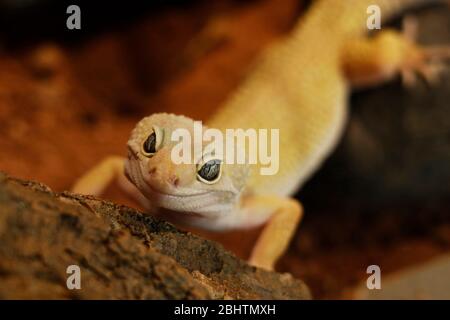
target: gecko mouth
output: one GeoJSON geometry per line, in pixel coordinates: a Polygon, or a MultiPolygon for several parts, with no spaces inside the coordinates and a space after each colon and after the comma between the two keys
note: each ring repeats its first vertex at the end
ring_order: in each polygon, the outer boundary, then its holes
{"type": "Polygon", "coordinates": [[[207,196],[212,192],[201,190],[187,190],[184,192],[171,193],[166,191],[162,191],[154,187],[150,182],[146,181],[147,191],[149,198],[153,199],[160,207],[176,211],[189,212],[194,212],[199,213],[201,209],[210,205],[211,199],[207,196]]]}
{"type": "Polygon", "coordinates": [[[158,207],[177,212],[181,212],[193,217],[204,217],[207,212],[209,217],[213,212],[217,211],[220,212],[225,208],[218,203],[221,201],[210,192],[198,191],[194,193],[182,195],[178,194],[170,194],[156,190],[149,185],[148,186],[148,193],[149,199],[153,200],[158,207]],[[218,204],[221,209],[214,209],[218,204]]]}
{"type": "Polygon", "coordinates": [[[155,195],[158,196],[164,197],[165,196],[181,198],[186,198],[205,195],[209,193],[208,191],[193,191],[189,190],[189,193],[170,193],[161,191],[156,188],[154,188],[151,184],[147,182],[147,185],[150,192],[155,195]]]}

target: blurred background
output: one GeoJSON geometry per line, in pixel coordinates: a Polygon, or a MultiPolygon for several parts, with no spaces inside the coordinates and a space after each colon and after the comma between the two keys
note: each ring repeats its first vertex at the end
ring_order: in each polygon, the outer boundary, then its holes
{"type": "MultiPolygon", "coordinates": [[[[244,77],[258,53],[273,41],[285,35],[310,7],[310,1],[294,0],[255,0],[243,2],[235,0],[133,1],[103,4],[86,1],[0,0],[0,170],[17,177],[41,181],[57,191],[68,190],[77,178],[107,155],[123,155],[130,132],[138,120],[151,113],[164,111],[182,114],[205,121],[244,77]],[[81,7],[81,30],[68,30],[66,9],[72,3],[81,7]]],[[[404,89],[399,78],[374,89],[357,92],[352,96],[351,118],[345,134],[337,149],[320,170],[297,196],[306,207],[306,214],[288,253],[276,267],[306,281],[316,298],[346,298],[351,288],[367,278],[366,267],[372,264],[380,265],[383,273],[390,273],[427,261],[450,251],[450,74],[445,72],[440,83],[432,86],[421,83],[413,90],[404,89]]],[[[450,10],[444,7],[432,7],[409,12],[419,20],[420,42],[428,44],[450,44],[450,10]]],[[[216,240],[241,257],[247,256],[260,230],[216,235],[202,232],[203,236],[216,240]]],[[[104,198],[135,207],[139,206],[112,185],[104,198]]],[[[393,28],[400,25],[400,18],[392,22],[393,28]]]]}

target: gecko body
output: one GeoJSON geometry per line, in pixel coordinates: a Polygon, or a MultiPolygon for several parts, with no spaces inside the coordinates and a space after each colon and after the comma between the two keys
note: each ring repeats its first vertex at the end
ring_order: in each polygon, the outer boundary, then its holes
{"type": "MultiPolygon", "coordinates": [[[[305,17],[295,26],[290,35],[274,44],[264,51],[252,71],[241,85],[207,122],[208,127],[224,131],[228,129],[279,129],[279,172],[274,175],[259,175],[261,165],[228,164],[202,154],[194,154],[193,158],[202,160],[187,164],[175,164],[170,157],[176,144],[170,138],[175,130],[182,128],[192,132],[194,120],[186,117],[162,113],[154,114],[141,120],[134,129],[128,143],[128,156],[125,162],[125,174],[139,192],[142,203],[155,213],[174,222],[212,230],[223,230],[252,227],[266,223],[249,260],[252,264],[270,269],[285,250],[302,216],[302,208],[299,202],[291,197],[316,170],[337,144],[344,128],[348,111],[348,97],[352,86],[370,85],[391,78],[400,72],[426,72],[431,53],[398,32],[385,30],[373,38],[367,38],[367,7],[378,4],[385,20],[407,8],[427,2],[423,0],[323,0],[315,2],[305,17]]],[[[123,158],[108,158],[76,183],[74,191],[97,194],[116,176],[120,177],[123,171],[123,158]]]]}

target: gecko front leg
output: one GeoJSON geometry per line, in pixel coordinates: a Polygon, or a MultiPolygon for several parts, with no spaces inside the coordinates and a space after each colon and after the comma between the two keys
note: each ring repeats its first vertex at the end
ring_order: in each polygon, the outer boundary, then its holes
{"type": "Polygon", "coordinates": [[[121,157],[117,156],[109,156],[104,159],[99,163],[87,172],[80,178],[75,182],[73,187],[71,191],[73,192],[82,194],[99,195],[115,180],[121,179],[122,175],[125,181],[127,179],[124,175],[124,163],[125,159],[121,157]]]}
{"type": "Polygon", "coordinates": [[[117,182],[120,188],[128,194],[134,197],[139,202],[142,204],[147,204],[147,200],[141,193],[127,178],[124,171],[125,158],[118,156],[108,156],[87,172],[75,182],[71,190],[71,192],[88,195],[101,195],[108,187],[112,183],[117,182]]]}
{"type": "Polygon", "coordinates": [[[303,215],[303,209],[300,203],[294,199],[290,198],[285,198],[273,196],[255,196],[248,200],[247,205],[252,210],[270,209],[274,212],[264,227],[253,249],[249,260],[249,264],[270,270],[273,270],[276,262],[286,251],[293,236],[300,222],[303,215]]]}
{"type": "Polygon", "coordinates": [[[202,228],[220,231],[236,229],[246,229],[264,225],[262,230],[253,248],[247,263],[268,270],[274,270],[274,267],[279,258],[285,253],[294,234],[301,221],[303,214],[303,208],[299,201],[288,197],[264,195],[244,195],[238,205],[226,214],[217,218],[207,219],[203,218],[191,225],[202,228]]]}
{"type": "Polygon", "coordinates": [[[229,228],[251,228],[265,223],[262,231],[255,244],[248,261],[252,265],[269,270],[273,270],[277,261],[286,251],[303,215],[303,210],[302,206],[297,200],[288,197],[257,195],[245,196],[236,210],[219,223],[229,228]]]}

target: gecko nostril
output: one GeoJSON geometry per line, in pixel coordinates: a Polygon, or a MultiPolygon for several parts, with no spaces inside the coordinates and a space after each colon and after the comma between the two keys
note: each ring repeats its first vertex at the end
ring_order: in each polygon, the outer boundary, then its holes
{"type": "Polygon", "coordinates": [[[157,170],[156,167],[152,167],[151,169],[150,167],[149,174],[151,174],[151,175],[157,172],[155,171],[157,170]]]}
{"type": "Polygon", "coordinates": [[[174,177],[172,180],[173,185],[176,187],[178,186],[180,181],[178,177],[174,177]]]}

